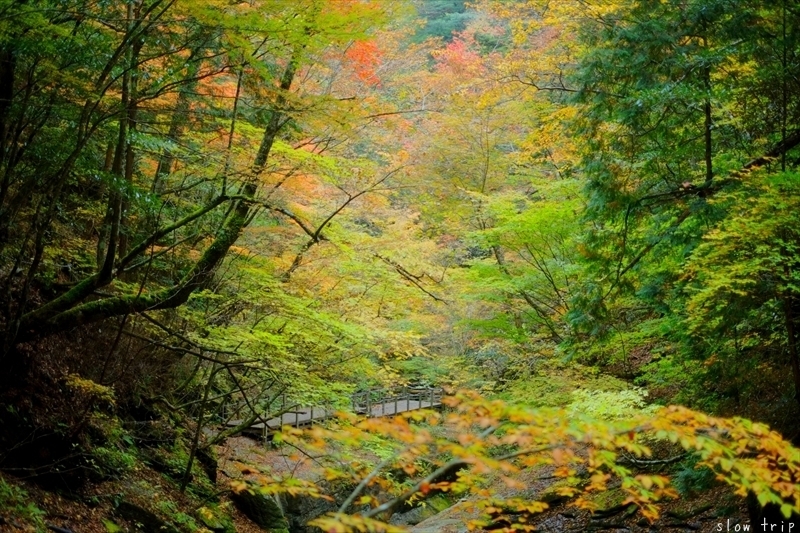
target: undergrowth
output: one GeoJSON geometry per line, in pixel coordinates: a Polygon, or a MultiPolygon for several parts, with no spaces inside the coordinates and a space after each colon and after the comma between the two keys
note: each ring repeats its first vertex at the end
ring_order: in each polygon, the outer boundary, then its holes
{"type": "Polygon", "coordinates": [[[0,516],[10,522],[21,521],[33,525],[37,531],[47,531],[43,519],[45,512],[36,505],[32,503],[26,491],[20,487],[12,484],[2,477],[0,477],[0,516]]]}

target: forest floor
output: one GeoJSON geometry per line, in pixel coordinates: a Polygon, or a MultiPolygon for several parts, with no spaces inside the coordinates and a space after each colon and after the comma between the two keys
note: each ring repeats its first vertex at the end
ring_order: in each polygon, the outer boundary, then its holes
{"type": "MultiPolygon", "coordinates": [[[[610,516],[602,510],[615,512],[623,493],[613,486],[607,494],[599,495],[596,502],[601,510],[602,519],[567,502],[554,502],[549,509],[532,520],[540,530],[553,532],[606,531],[648,532],[661,530],[670,531],[717,531],[720,525],[723,531],[734,531],[736,525],[748,523],[746,504],[743,499],[735,496],[729,486],[717,485],[707,490],[662,504],[662,517],[651,524],[632,508],[625,507],[610,516]]],[[[232,478],[246,477],[254,481],[264,472],[279,474],[293,473],[297,477],[308,479],[314,475],[310,461],[298,459],[293,451],[272,448],[245,437],[238,437],[228,441],[220,450],[220,474],[232,478]]],[[[466,499],[412,527],[410,533],[454,533],[467,531],[466,523],[479,517],[479,511],[466,499]]],[[[532,498],[547,494],[553,483],[547,472],[528,470],[511,476],[526,486],[523,490],[511,489],[497,478],[489,488],[505,498],[525,496],[532,498]]]]}
{"type": "MultiPolygon", "coordinates": [[[[600,510],[596,515],[577,508],[567,501],[554,501],[547,511],[532,518],[531,523],[536,525],[538,531],[562,532],[602,531],[635,533],[660,531],[689,532],[738,531],[736,525],[744,526],[749,521],[744,499],[734,495],[731,488],[718,484],[708,489],[661,504],[661,518],[650,524],[634,507],[619,505],[624,497],[620,489],[612,486],[607,493],[598,495],[595,501],[600,510]]],[[[291,472],[298,477],[308,479],[314,475],[313,468],[308,460],[299,460],[291,450],[275,449],[244,437],[231,439],[220,451],[220,472],[231,477],[239,477],[243,471],[251,480],[257,480],[260,471],[282,474],[291,472]]],[[[479,517],[480,512],[467,498],[415,525],[409,525],[411,533],[461,533],[467,531],[466,523],[479,517]]],[[[503,497],[549,497],[553,482],[548,472],[541,469],[524,471],[510,477],[522,483],[526,489],[511,489],[497,477],[488,488],[503,497]]],[[[492,529],[497,529],[504,521],[500,516],[492,529]]]]}
{"type": "MultiPolygon", "coordinates": [[[[175,524],[182,531],[203,531],[196,514],[203,504],[197,497],[180,492],[174,479],[141,464],[121,479],[90,484],[78,495],[46,491],[31,483],[4,476],[0,480],[0,532],[41,531],[46,524],[75,533],[108,533],[136,531],[136,525],[120,517],[115,508],[122,499],[151,511],[175,524]]],[[[735,531],[748,521],[743,499],[734,496],[727,486],[717,485],[684,498],[664,503],[661,518],[650,524],[632,507],[622,506],[623,492],[614,486],[606,493],[597,495],[596,502],[601,511],[594,515],[562,501],[553,501],[549,510],[530,519],[539,531],[562,532],[595,531],[643,532],[666,531],[735,531]]],[[[291,474],[299,478],[313,479],[315,475],[312,466],[287,447],[278,448],[244,437],[235,437],[218,449],[218,475],[215,487],[219,492],[219,507],[230,516],[236,532],[245,533],[263,531],[240,512],[225,494],[234,480],[258,481],[261,476],[291,474]]],[[[459,533],[467,531],[466,523],[479,517],[479,511],[467,498],[411,527],[411,533],[459,533]]],[[[491,482],[490,489],[505,497],[543,498],[554,481],[543,470],[520,472],[514,476],[526,489],[510,489],[499,479],[491,482]]],[[[504,523],[501,515],[496,522],[495,530],[504,523]]]]}
{"type": "MultiPolygon", "coordinates": [[[[140,468],[121,480],[114,480],[89,485],[79,494],[47,491],[34,484],[7,476],[0,475],[0,488],[11,488],[15,492],[16,502],[10,506],[1,489],[0,492],[0,528],[0,532],[39,532],[50,526],[63,529],[58,533],[117,533],[139,531],[135,524],[120,517],[115,511],[115,503],[120,497],[153,512],[174,523],[182,530],[194,529],[187,523],[187,517],[193,517],[198,507],[197,501],[178,490],[176,484],[150,468],[140,468]]],[[[263,531],[232,505],[227,505],[224,495],[221,500],[231,518],[237,533],[257,533],[263,531]]]]}

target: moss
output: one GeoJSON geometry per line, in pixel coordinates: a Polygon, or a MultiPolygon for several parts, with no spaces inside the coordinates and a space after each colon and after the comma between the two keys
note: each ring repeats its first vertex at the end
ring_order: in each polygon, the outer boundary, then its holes
{"type": "Polygon", "coordinates": [[[432,509],[437,513],[441,512],[452,506],[451,502],[444,494],[439,494],[428,499],[425,503],[432,509]]]}
{"type": "Polygon", "coordinates": [[[161,449],[154,449],[146,452],[145,457],[146,462],[154,469],[168,476],[173,480],[177,480],[182,477],[184,468],[186,463],[181,463],[180,458],[171,453],[169,450],[161,449]]]}
{"type": "Polygon", "coordinates": [[[95,467],[98,474],[104,479],[111,479],[118,478],[130,471],[134,469],[138,461],[136,455],[117,448],[113,446],[108,447],[96,447],[91,452],[91,463],[95,467]]]}
{"type": "MultiPolygon", "coordinates": [[[[116,512],[119,516],[133,524],[141,531],[158,531],[164,533],[180,533],[177,528],[154,513],[136,504],[123,500],[117,507],[116,512]]],[[[172,502],[160,502],[159,505],[161,511],[169,515],[174,508],[174,503],[170,509],[163,509],[163,504],[172,502]]]]}
{"type": "MultiPolygon", "coordinates": [[[[144,459],[151,467],[165,475],[172,483],[181,483],[189,460],[190,446],[185,437],[179,433],[172,445],[160,448],[151,448],[142,452],[144,459]]],[[[187,489],[190,494],[206,501],[217,500],[217,490],[210,478],[209,473],[196,456],[190,474],[190,483],[187,489]]]]}
{"type": "Polygon", "coordinates": [[[224,533],[236,533],[236,529],[230,516],[225,512],[221,506],[209,505],[198,508],[196,513],[199,521],[208,529],[215,532],[224,533]]]}
{"type": "Polygon", "coordinates": [[[91,445],[87,465],[90,471],[90,476],[98,480],[117,479],[134,470],[139,462],[138,451],[134,445],[133,439],[123,427],[117,417],[100,413],[94,413],[91,417],[88,429],[88,434],[91,445]]]}
{"type": "Polygon", "coordinates": [[[597,506],[597,510],[600,511],[617,507],[623,503],[627,496],[625,492],[619,488],[611,489],[600,492],[590,498],[590,500],[597,506]]]}
{"type": "Polygon", "coordinates": [[[116,402],[113,389],[109,387],[101,385],[91,380],[83,378],[76,374],[69,374],[64,379],[64,384],[72,394],[76,395],[89,404],[89,408],[98,409],[102,407],[113,407],[116,402]]]}
{"type": "Polygon", "coordinates": [[[563,502],[568,501],[570,498],[559,493],[559,489],[566,487],[580,488],[588,484],[588,479],[576,477],[567,477],[559,480],[553,483],[535,497],[535,500],[544,502],[553,505],[563,502]]]}

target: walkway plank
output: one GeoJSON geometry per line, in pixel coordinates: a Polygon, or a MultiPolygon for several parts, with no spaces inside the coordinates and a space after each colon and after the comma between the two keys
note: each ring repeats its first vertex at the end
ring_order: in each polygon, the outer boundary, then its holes
{"type": "MultiPolygon", "coordinates": [[[[373,418],[392,416],[406,412],[423,409],[434,408],[441,406],[441,389],[434,389],[415,395],[418,399],[409,399],[411,395],[406,393],[404,399],[397,395],[387,397],[386,391],[377,391],[378,396],[383,395],[382,401],[375,403],[368,401],[363,405],[357,405],[356,398],[365,397],[375,391],[354,395],[353,403],[355,412],[373,418]]],[[[266,432],[264,422],[256,422],[244,432],[250,434],[257,434],[263,437],[278,432],[282,426],[301,427],[306,427],[315,423],[330,419],[335,416],[335,411],[322,407],[307,407],[294,409],[285,413],[280,416],[271,418],[266,421],[266,432]]],[[[228,421],[226,425],[231,428],[243,423],[241,419],[228,421]]]]}
{"type": "Polygon", "coordinates": [[[429,401],[405,400],[398,400],[380,404],[378,405],[371,406],[371,410],[370,417],[376,417],[391,416],[410,411],[440,406],[442,404],[439,402],[433,404],[429,401]]]}

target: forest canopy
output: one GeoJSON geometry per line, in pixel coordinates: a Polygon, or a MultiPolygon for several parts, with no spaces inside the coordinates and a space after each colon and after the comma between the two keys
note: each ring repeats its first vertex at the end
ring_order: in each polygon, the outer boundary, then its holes
{"type": "MultiPolygon", "coordinates": [[[[179,431],[184,448],[172,479],[183,493],[192,485],[198,461],[235,436],[294,410],[357,411],[355,395],[379,389],[467,390],[446,401],[454,415],[409,415],[393,429],[376,420],[350,421],[329,434],[286,436],[296,447],[342,440],[335,453],[360,446],[375,431],[422,446],[405,448],[383,466],[330,473],[354,483],[380,484],[384,469],[410,477],[388,500],[368,495],[317,523],[334,531],[380,530],[386,502],[420,498],[438,468],[471,466],[456,488],[468,492],[484,486],[480,473],[563,465],[563,479],[589,479],[560,492],[587,509],[581,493],[602,492],[613,477],[646,520],[659,516],[655,502],[675,496],[670,475],[621,466],[652,464],[663,442],[758,502],[777,506],[786,518],[800,510],[797,449],[800,427],[800,4],[790,0],[559,0],[247,0],[0,0],[0,425],[0,469],[47,487],[78,488],[145,456],[127,428],[158,419],[179,431]],[[419,433],[426,424],[459,427],[474,440],[453,444],[451,435],[419,433]],[[109,449],[122,451],[112,464],[97,458],[109,449]],[[426,470],[410,459],[428,453],[426,470]]],[[[483,506],[492,518],[536,515],[548,507],[483,506]]]]}

